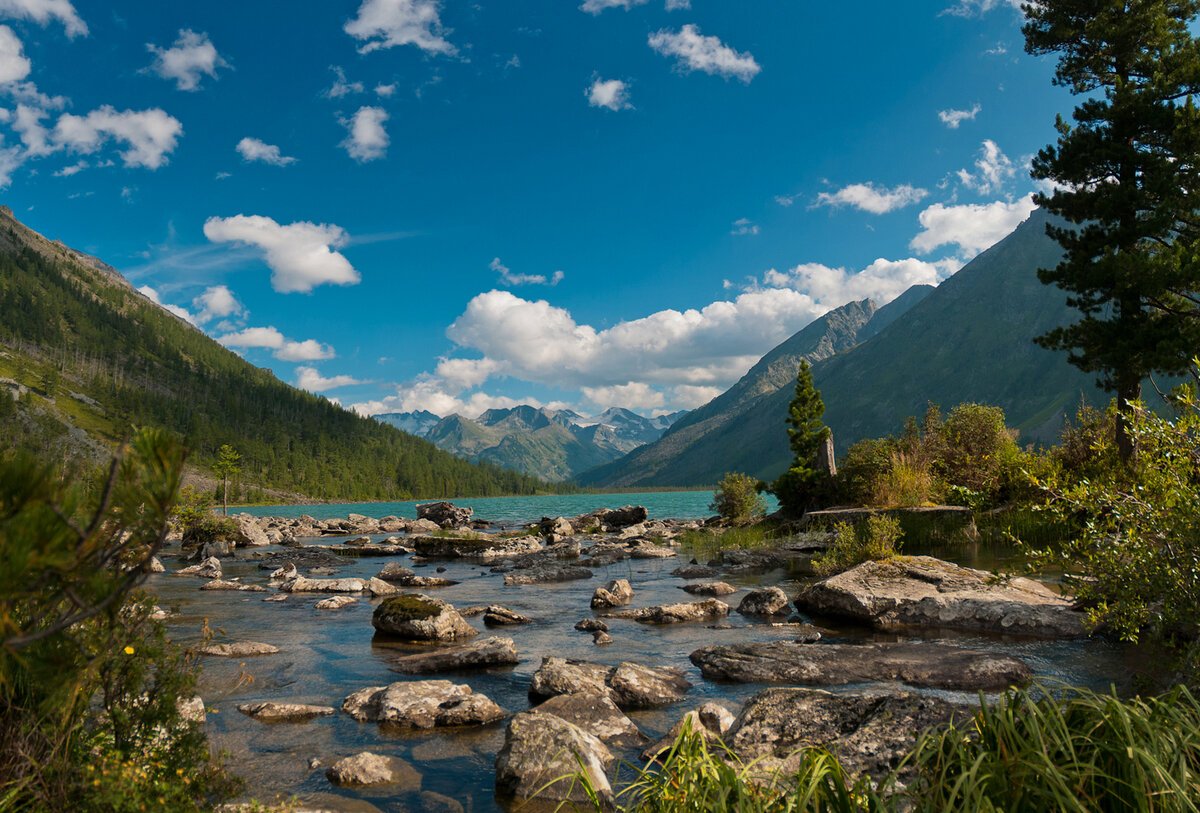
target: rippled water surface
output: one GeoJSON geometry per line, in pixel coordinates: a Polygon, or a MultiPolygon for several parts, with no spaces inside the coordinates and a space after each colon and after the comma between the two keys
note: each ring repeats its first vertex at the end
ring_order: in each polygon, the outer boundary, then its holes
{"type": "MultiPolygon", "coordinates": [[[[414,648],[374,642],[370,615],[378,600],[360,598],[358,603],[337,611],[317,611],[313,605],[327,595],[292,594],[283,602],[263,602],[271,594],[199,591],[202,580],[164,574],[152,577],[149,587],[159,595],[161,604],[179,613],[168,621],[177,640],[196,641],[204,619],[228,639],[266,642],[280,647],[280,654],[246,660],[206,658],[200,691],[211,711],[207,725],[214,743],[231,753],[233,766],[249,780],[250,792],[259,799],[291,794],[346,810],[422,811],[423,801],[415,794],[332,788],[323,768],[362,750],[402,757],[423,773],[423,789],[455,798],[469,811],[493,811],[493,760],[503,741],[505,723],[474,729],[396,735],[342,713],[300,724],[263,724],[238,713],[237,704],[267,700],[339,706],[346,696],[360,688],[423,678],[392,673],[388,663],[394,655],[414,648]],[[309,769],[314,757],[324,766],[309,769]]],[[[535,619],[531,625],[488,630],[478,617],[468,620],[481,634],[513,637],[522,660],[514,667],[428,676],[466,683],[514,714],[529,707],[526,688],[545,654],[615,664],[623,660],[681,667],[694,686],[685,702],[666,709],[629,714],[647,736],[658,737],[685,711],[708,699],[725,700],[733,708],[764,686],[715,684],[702,678],[687,656],[705,645],[791,639],[789,628],[730,615],[730,629],[711,629],[701,623],[657,627],[626,620],[608,620],[614,644],[596,648],[589,634],[573,630],[576,621],[591,614],[589,602],[593,588],[611,578],[629,578],[636,591],[633,607],[692,600],[670,571],[689,560],[686,551],[678,559],[628,560],[594,570],[596,578],[559,584],[508,586],[485,565],[453,561],[417,566],[417,573],[431,576],[439,564],[458,585],[427,591],[460,607],[496,602],[535,619]]],[[[1064,642],[954,634],[955,642],[980,649],[1004,651],[1027,660],[1038,674],[1103,689],[1130,669],[1125,651],[1100,641],[1064,642]]],[[[708,494],[683,492],[659,495],[579,496],[467,501],[482,517],[514,522],[632,502],[650,505],[652,518],[706,515],[708,494]]],[[[293,511],[321,517],[355,513],[413,515],[410,504],[307,507],[293,511]]],[[[936,552],[946,558],[990,569],[1010,556],[1002,549],[974,546],[936,552]]],[[[764,574],[723,577],[742,591],[764,584],[778,584],[795,596],[804,579],[778,570],[764,574]]],[[[268,574],[248,557],[267,548],[224,561],[225,577],[265,584],[268,574]]],[[[345,559],[336,575],[369,577],[390,561],[408,562],[408,557],[345,559]]],[[[833,633],[826,640],[898,640],[897,636],[815,620],[833,633]]],[[[736,608],[741,593],[722,599],[736,608]]],[[[259,509],[258,514],[283,514],[283,509],[259,509]]],[[[168,571],[178,569],[180,562],[167,558],[168,571]]],[[[619,755],[633,761],[634,750],[619,755]]]]}

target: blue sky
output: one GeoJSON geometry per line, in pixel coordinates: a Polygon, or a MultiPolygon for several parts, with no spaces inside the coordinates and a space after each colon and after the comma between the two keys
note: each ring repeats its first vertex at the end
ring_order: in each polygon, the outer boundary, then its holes
{"type": "Polygon", "coordinates": [[[147,293],[278,377],[371,413],[427,408],[444,415],[521,402],[572,406],[587,414],[617,404],[649,413],[698,406],[731,384],[763,353],[831,307],[870,296],[885,302],[915,282],[937,282],[1013,228],[1030,211],[1027,158],[1052,137],[1054,114],[1071,110],[1071,98],[1050,84],[1051,63],[1023,55],[1019,13],[1008,0],[818,3],[807,0],[552,0],[486,3],[451,0],[196,3],[0,0],[0,170],[5,202],[31,227],[111,263],[147,293]]]}

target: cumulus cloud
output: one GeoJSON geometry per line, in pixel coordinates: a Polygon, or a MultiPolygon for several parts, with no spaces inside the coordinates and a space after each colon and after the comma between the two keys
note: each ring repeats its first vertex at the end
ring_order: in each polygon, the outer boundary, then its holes
{"type": "Polygon", "coordinates": [[[932,205],[920,213],[919,220],[922,230],[910,243],[911,248],[924,254],[944,245],[956,245],[962,257],[969,258],[988,248],[1006,236],[1031,214],[1035,207],[1031,195],[1012,202],[1000,201],[984,204],[946,205],[940,203],[932,205]]]}
{"type": "Polygon", "coordinates": [[[343,68],[339,66],[330,66],[330,70],[335,74],[334,84],[323,93],[326,98],[335,99],[341,98],[350,95],[363,93],[365,90],[363,83],[358,81],[351,82],[347,81],[347,77],[343,68]]]}
{"type": "Polygon", "coordinates": [[[435,376],[460,391],[474,388],[483,384],[487,379],[501,370],[502,365],[494,360],[485,358],[481,359],[447,358],[441,358],[435,370],[435,376]]]}
{"type": "Polygon", "coordinates": [[[590,106],[601,107],[616,111],[632,108],[629,90],[627,83],[618,79],[612,79],[606,80],[596,77],[589,88],[585,92],[590,106]]]}
{"type": "Polygon", "coordinates": [[[759,226],[748,219],[743,217],[734,221],[732,225],[731,234],[735,236],[749,236],[759,234],[761,230],[759,226]]]}
{"type": "Polygon", "coordinates": [[[580,7],[581,10],[594,15],[598,15],[607,9],[616,8],[621,8],[627,11],[633,7],[646,4],[649,0],[585,0],[580,7]]]}
{"type": "Polygon", "coordinates": [[[662,55],[675,58],[677,69],[684,72],[699,71],[728,78],[734,77],[748,84],[762,69],[749,52],[739,53],[723,43],[715,36],[704,36],[695,24],[686,24],[677,33],[664,29],[650,35],[647,41],[651,48],[662,55]]]}
{"type": "Polygon", "coordinates": [[[0,17],[9,17],[31,20],[43,26],[47,25],[53,20],[62,21],[68,38],[88,34],[88,27],[78,14],[70,0],[0,0],[0,17]]]}
{"type": "Polygon", "coordinates": [[[665,395],[644,382],[629,382],[625,384],[600,387],[582,387],[581,391],[590,402],[602,410],[613,406],[633,409],[651,409],[663,407],[666,402],[665,395]]]}
{"type": "Polygon", "coordinates": [[[531,284],[556,286],[565,276],[564,272],[557,270],[548,278],[542,274],[527,274],[514,272],[502,263],[499,257],[495,257],[489,264],[489,268],[499,274],[503,284],[507,286],[529,285],[531,284]]]}
{"type": "Polygon", "coordinates": [[[354,404],[350,408],[362,415],[376,415],[381,413],[427,411],[442,417],[454,414],[475,418],[488,409],[503,409],[525,404],[536,407],[543,405],[538,399],[531,397],[517,399],[505,396],[498,396],[476,391],[465,397],[455,395],[461,390],[449,388],[436,378],[424,377],[415,381],[398,386],[394,395],[354,404]]]}
{"type": "Polygon", "coordinates": [[[390,97],[394,95],[397,89],[398,85],[394,83],[385,84],[381,83],[374,86],[374,91],[377,96],[384,98],[390,97]]]}
{"type": "Polygon", "coordinates": [[[342,119],[340,123],[347,128],[348,135],[341,145],[353,159],[361,163],[385,157],[390,140],[384,125],[390,116],[382,107],[365,106],[359,108],[350,120],[342,119]]]}
{"type": "Polygon", "coordinates": [[[440,20],[440,0],[363,0],[356,17],[345,24],[344,31],[354,38],[362,42],[358,50],[362,53],[398,46],[413,45],[428,53],[451,56],[457,53],[457,48],[445,38],[451,31],[444,28],[440,20]]]}
{"type": "Polygon", "coordinates": [[[672,396],[671,401],[675,408],[688,410],[695,409],[706,404],[724,392],[720,387],[687,385],[677,385],[671,389],[672,396]]]}
{"type": "Polygon", "coordinates": [[[193,299],[192,304],[196,309],[196,320],[199,324],[203,324],[214,319],[242,315],[245,311],[244,307],[236,298],[232,291],[226,285],[216,285],[208,288],[202,293],[193,299]]]}
{"type": "Polygon", "coordinates": [[[357,284],[362,278],[346,258],[334,249],[344,246],[349,237],[340,226],[302,221],[282,226],[270,217],[237,215],[229,218],[211,217],[204,223],[204,234],[212,243],[230,242],[253,247],[263,252],[265,261],[272,271],[271,285],[278,293],[309,292],[316,286],[324,284],[348,285],[357,284]]]}
{"type": "Polygon", "coordinates": [[[323,344],[313,339],[298,341],[288,340],[277,328],[269,327],[252,327],[218,337],[217,341],[224,346],[239,348],[257,348],[273,350],[274,357],[280,360],[293,362],[329,360],[335,357],[335,350],[329,345],[323,344]]]}
{"type": "Polygon", "coordinates": [[[64,148],[72,152],[84,154],[93,154],[110,140],[127,145],[120,155],[126,167],[142,167],[155,170],[169,162],[167,156],[174,150],[183,131],[182,123],[159,108],[137,111],[130,110],[118,111],[111,106],[105,105],[82,116],[64,113],[58,120],[48,142],[44,131],[37,134],[22,132],[23,140],[29,135],[44,148],[51,142],[54,148],[64,148]]]}
{"type": "Polygon", "coordinates": [[[313,393],[321,393],[332,389],[364,383],[348,375],[337,375],[330,377],[323,377],[316,368],[303,366],[296,369],[297,377],[297,383],[299,387],[313,393]]]}
{"type": "Polygon", "coordinates": [[[958,129],[963,121],[974,121],[979,112],[981,112],[981,105],[976,103],[969,109],[948,109],[939,111],[938,116],[941,122],[946,125],[949,129],[958,129]]]}
{"type": "Polygon", "coordinates": [[[943,10],[943,14],[965,17],[981,16],[997,8],[1010,8],[1020,12],[1022,3],[1028,0],[959,0],[956,4],[943,10]]]}
{"type": "Polygon", "coordinates": [[[196,324],[195,318],[184,308],[166,303],[162,301],[157,290],[149,286],[141,286],[137,290],[152,302],[160,307],[192,325],[196,324]]]}
{"type": "Polygon", "coordinates": [[[691,4],[690,0],[666,0],[665,7],[666,11],[685,10],[691,10],[691,4]]]}
{"type": "Polygon", "coordinates": [[[919,202],[928,195],[928,190],[905,184],[893,188],[879,187],[872,183],[855,183],[831,193],[823,192],[818,195],[816,206],[836,207],[849,206],[873,214],[885,214],[919,202]]]}
{"type": "Polygon", "coordinates": [[[960,182],[969,189],[983,195],[991,194],[1002,190],[1016,174],[1016,168],[1012,161],[1006,156],[995,142],[989,139],[983,142],[974,165],[974,172],[961,168],[957,173],[960,182]]]}
{"type": "Polygon", "coordinates": [[[842,304],[847,302],[870,298],[881,305],[891,301],[912,286],[920,284],[937,285],[960,268],[962,263],[953,259],[930,262],[912,258],[893,260],[880,258],[858,271],[816,263],[803,263],[781,273],[773,269],[763,274],[763,284],[772,287],[803,290],[818,301],[842,304]]]}
{"type": "Polygon", "coordinates": [[[162,78],[175,81],[177,89],[185,91],[199,90],[202,77],[207,76],[217,79],[217,69],[230,67],[219,54],[206,33],[198,33],[188,29],[181,29],[175,43],[166,49],[147,42],[147,50],[156,56],[149,69],[162,78]]]}
{"type": "Polygon", "coordinates": [[[25,79],[31,71],[31,63],[24,52],[22,42],[9,26],[0,25],[0,85],[7,85],[25,79]]]}
{"type": "Polygon", "coordinates": [[[269,144],[257,138],[249,137],[243,137],[236,146],[236,150],[245,162],[260,162],[282,167],[295,163],[298,159],[288,156],[284,156],[278,146],[269,144]]]}

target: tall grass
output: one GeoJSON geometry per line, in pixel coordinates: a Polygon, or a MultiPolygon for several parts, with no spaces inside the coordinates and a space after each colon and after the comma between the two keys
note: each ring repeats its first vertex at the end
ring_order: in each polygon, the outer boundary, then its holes
{"type": "MultiPolygon", "coordinates": [[[[1123,700],[1114,694],[1036,686],[1010,690],[988,704],[981,696],[981,708],[965,721],[918,735],[915,745],[891,773],[876,780],[851,776],[830,752],[817,746],[799,751],[799,769],[789,773],[771,772],[758,762],[745,762],[720,742],[708,743],[686,728],[664,759],[635,769],[633,779],[617,794],[615,808],[622,813],[667,813],[718,810],[746,813],[866,813],[980,811],[1083,813],[1093,811],[1152,813],[1196,813],[1200,806],[1200,702],[1182,685],[1156,698],[1123,700]]],[[[595,798],[597,811],[614,807],[595,798]]]]}
{"type": "Polygon", "coordinates": [[[679,539],[681,549],[690,554],[699,561],[706,561],[716,558],[722,551],[732,549],[750,549],[771,546],[781,538],[777,527],[765,521],[751,525],[731,527],[718,531],[704,529],[685,532],[679,539]]]}

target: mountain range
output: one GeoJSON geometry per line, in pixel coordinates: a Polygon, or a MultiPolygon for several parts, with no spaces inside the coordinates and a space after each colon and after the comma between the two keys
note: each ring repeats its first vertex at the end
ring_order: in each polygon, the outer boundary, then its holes
{"type": "Polygon", "coordinates": [[[254,366],[135,290],[120,273],[94,258],[46,238],[21,224],[8,208],[0,207],[0,452],[22,448],[89,473],[135,425],[164,427],[183,437],[190,451],[191,476],[204,475],[222,444],[230,444],[242,454],[242,479],[250,488],[273,497],[359,500],[534,493],[547,485],[504,467],[467,462],[403,431],[357,415],[329,401],[286,384],[269,371],[254,366]]]}
{"type": "Polygon", "coordinates": [[[784,422],[800,357],[812,361],[814,379],[826,406],[825,419],[841,452],[858,439],[896,433],[907,416],[922,414],[930,402],[949,408],[966,401],[1000,405],[1024,441],[1052,441],[1081,402],[1100,403],[1108,399],[1095,385],[1094,377],[1068,364],[1065,355],[1038,348],[1033,338],[1075,318],[1062,292],[1037,280],[1037,269],[1057,265],[1062,249],[1044,233],[1049,217],[1039,209],[1007,237],[972,260],[936,288],[914,288],[878,310],[869,302],[851,303],[828,313],[771,351],[726,393],[676,421],[660,440],[639,448],[623,458],[581,474],[577,482],[591,487],[694,486],[714,484],[726,471],[741,471],[770,480],[787,468],[790,458],[784,422]]]}
{"type": "Polygon", "coordinates": [[[512,408],[487,410],[474,419],[455,414],[441,418],[428,411],[379,414],[375,419],[433,442],[439,448],[473,461],[491,463],[551,481],[570,480],[585,471],[618,459],[635,449],[658,440],[683,412],[648,418],[625,408],[613,407],[594,417],[586,417],[568,409],[558,410],[522,405],[512,408]]]}

